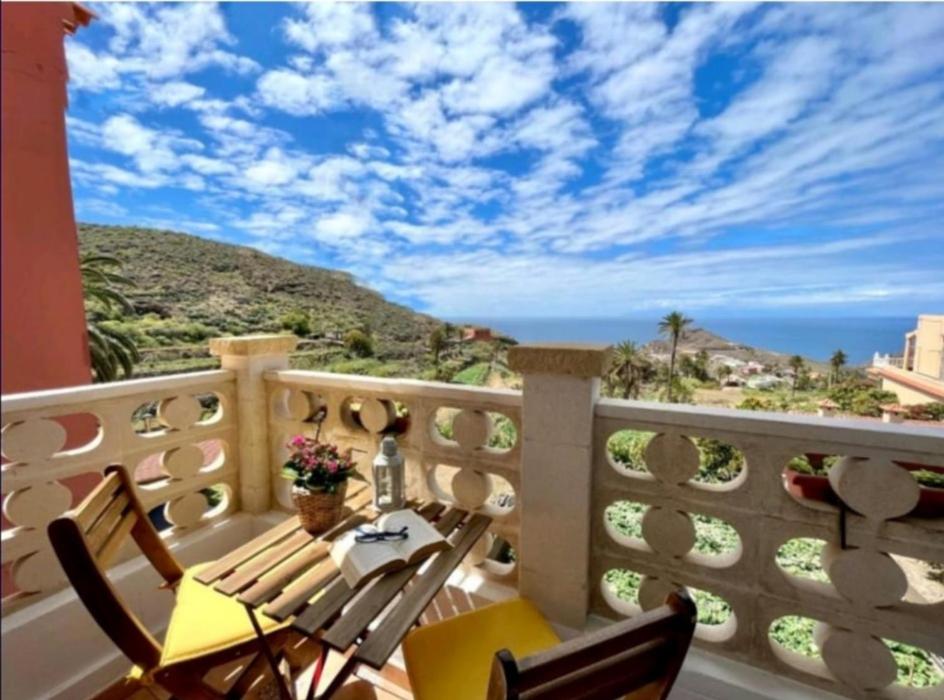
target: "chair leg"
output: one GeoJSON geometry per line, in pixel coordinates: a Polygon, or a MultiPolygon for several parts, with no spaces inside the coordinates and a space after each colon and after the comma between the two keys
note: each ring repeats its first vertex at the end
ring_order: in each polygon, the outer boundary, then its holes
{"type": "Polygon", "coordinates": [[[268,660],[262,653],[256,655],[239,676],[236,681],[226,694],[227,700],[237,700],[245,696],[260,677],[271,676],[271,672],[268,660]]]}

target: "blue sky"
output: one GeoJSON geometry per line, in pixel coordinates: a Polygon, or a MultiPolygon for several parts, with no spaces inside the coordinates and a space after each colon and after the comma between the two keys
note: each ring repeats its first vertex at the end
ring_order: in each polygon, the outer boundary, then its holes
{"type": "Polygon", "coordinates": [[[77,214],[80,220],[154,226],[247,245],[291,260],[345,270],[393,299],[443,317],[550,316],[653,316],[677,307],[693,315],[873,315],[944,312],[944,7],[927,4],[567,4],[97,4],[90,5],[101,18],[66,41],[70,73],[69,140],[77,214]]]}

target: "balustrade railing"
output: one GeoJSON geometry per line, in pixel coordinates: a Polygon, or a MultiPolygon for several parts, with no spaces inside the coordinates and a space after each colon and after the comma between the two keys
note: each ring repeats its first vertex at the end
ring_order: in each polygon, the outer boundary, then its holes
{"type": "Polygon", "coordinates": [[[2,534],[2,558],[5,576],[3,611],[8,612],[60,588],[65,580],[49,545],[46,530],[48,523],[76,504],[100,477],[108,464],[123,463],[138,480],[143,503],[152,513],[152,519],[170,539],[226,516],[238,507],[238,463],[235,412],[235,385],[233,372],[223,370],[5,396],[2,407],[2,472],[4,528],[2,534]]]}
{"type": "Polygon", "coordinates": [[[660,604],[667,591],[682,584],[692,590],[700,611],[697,642],[710,650],[852,698],[905,697],[896,679],[918,686],[941,682],[933,655],[944,655],[944,586],[931,567],[944,561],[944,506],[933,492],[923,491],[908,469],[944,466],[944,433],[845,421],[608,400],[596,404],[591,582],[593,611],[603,616],[628,615],[660,604]],[[828,478],[805,475],[788,467],[812,463],[831,467],[828,478]]]}
{"type": "Polygon", "coordinates": [[[521,555],[519,544],[519,514],[520,468],[521,392],[500,389],[478,388],[409,380],[385,379],[305,371],[284,370],[266,372],[270,414],[269,430],[274,489],[281,505],[291,507],[289,482],[278,479],[277,473],[287,457],[286,443],[296,434],[319,435],[345,449],[352,448],[359,469],[370,479],[371,462],[384,434],[394,434],[406,462],[408,497],[437,500],[494,517],[490,532],[473,553],[469,562],[481,568],[481,572],[504,581],[515,581],[516,557],[521,555]]]}
{"type": "Polygon", "coordinates": [[[291,510],[290,482],[278,477],[293,435],[316,435],[351,449],[366,476],[382,436],[393,433],[406,460],[408,496],[442,501],[494,516],[491,534],[466,562],[484,575],[519,589],[556,622],[580,628],[591,612],[609,618],[657,606],[670,588],[683,585],[691,589],[700,608],[696,643],[711,651],[853,698],[932,697],[943,689],[934,658],[944,656],[944,517],[939,494],[920,487],[913,472],[944,468],[944,429],[602,399],[598,390],[607,355],[601,348],[519,347],[508,356],[511,366],[523,374],[523,391],[288,370],[295,338],[264,336],[211,341],[211,353],[220,356],[223,370],[3,397],[3,514],[4,613],[44,597],[64,584],[44,533],[47,523],[70,507],[111,462],[131,468],[155,522],[171,540],[241,509],[256,515],[275,507],[291,510]],[[914,685],[938,686],[915,692],[896,685],[896,677],[914,685]]]}

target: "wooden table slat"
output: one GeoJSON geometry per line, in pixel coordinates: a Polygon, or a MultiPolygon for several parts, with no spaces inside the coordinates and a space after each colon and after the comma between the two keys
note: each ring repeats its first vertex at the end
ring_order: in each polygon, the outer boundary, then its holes
{"type": "MultiPolygon", "coordinates": [[[[298,615],[292,624],[293,628],[305,634],[312,635],[333,619],[352,598],[358,593],[358,589],[352,589],[343,578],[339,577],[331,582],[325,590],[325,594],[318,598],[298,615]]],[[[416,510],[430,520],[443,509],[439,504],[426,504],[430,507],[421,506],[416,510]]]]}
{"type": "Polygon", "coordinates": [[[267,539],[263,536],[253,541],[257,546],[255,552],[248,552],[241,563],[232,569],[231,573],[217,583],[214,589],[227,595],[232,595],[244,589],[253,583],[270,569],[299,550],[303,546],[315,539],[330,540],[350,527],[352,521],[364,522],[364,517],[357,512],[371,502],[371,493],[361,491],[358,496],[346,502],[346,507],[353,511],[340,523],[327,532],[319,536],[312,535],[300,529],[296,516],[289,519],[294,522],[294,531],[285,539],[267,539]]]}
{"type": "Polygon", "coordinates": [[[324,593],[295,618],[292,624],[294,629],[308,635],[313,635],[335,616],[354,596],[357,591],[351,588],[343,578],[337,577],[324,588],[324,593]]]}
{"type": "Polygon", "coordinates": [[[195,577],[196,581],[208,585],[212,583],[218,578],[231,572],[238,566],[254,556],[267,547],[285,538],[301,527],[296,516],[292,515],[283,522],[229,553],[204,569],[195,577]]]}
{"type": "MultiPolygon", "coordinates": [[[[426,562],[426,560],[390,573],[377,580],[375,584],[330,627],[322,637],[323,642],[340,651],[344,651],[363,634],[371,623],[395,597],[426,562]]],[[[452,509],[436,523],[437,530],[446,537],[460,524],[467,514],[466,511],[452,509]]]]}
{"type": "MultiPolygon", "coordinates": [[[[257,607],[274,599],[300,574],[326,557],[330,549],[330,542],[349,530],[376,519],[381,514],[372,511],[365,514],[355,513],[321,536],[319,540],[311,543],[274,567],[249,588],[239,595],[240,602],[257,607]]],[[[427,508],[430,504],[422,507],[427,508]]]]}
{"type": "Polygon", "coordinates": [[[252,584],[262,575],[274,566],[290,556],[312,541],[312,535],[300,529],[278,544],[263,551],[255,557],[239,567],[232,573],[219,581],[213,588],[226,595],[232,595],[246,588],[252,584]]]}
{"type": "Polygon", "coordinates": [[[476,513],[454,537],[453,548],[437,555],[428,568],[416,581],[416,585],[405,594],[393,610],[357,649],[353,658],[376,669],[380,670],[456,567],[491,523],[491,518],[476,513]]]}
{"type": "Polygon", "coordinates": [[[248,588],[242,591],[237,598],[241,603],[256,606],[266,602],[277,595],[280,591],[298,575],[327,557],[329,550],[329,543],[321,540],[310,542],[262,576],[248,588]]]}
{"type": "Polygon", "coordinates": [[[332,560],[327,559],[283,588],[280,594],[271,601],[263,610],[265,614],[279,621],[284,621],[294,613],[324,587],[339,575],[339,571],[332,560]]]}

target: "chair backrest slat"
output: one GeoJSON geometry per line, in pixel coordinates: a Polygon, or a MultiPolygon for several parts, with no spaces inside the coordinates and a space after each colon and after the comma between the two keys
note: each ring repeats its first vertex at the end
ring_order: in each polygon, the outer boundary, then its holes
{"type": "Polygon", "coordinates": [[[669,658],[675,649],[662,640],[641,644],[627,652],[609,657],[583,671],[562,676],[530,690],[518,691],[521,699],[539,698],[543,700],[612,700],[623,697],[628,693],[660,680],[666,675],[669,658]]]}
{"type": "Polygon", "coordinates": [[[677,591],[668,597],[665,605],[632,619],[616,623],[596,632],[566,642],[518,661],[506,649],[496,654],[489,683],[488,700],[607,700],[640,691],[634,698],[665,699],[677,676],[693,635],[697,612],[694,603],[685,591],[677,591]]]}
{"type": "Polygon", "coordinates": [[[79,506],[49,524],[48,533],[54,550],[72,586],[95,620],[127,657],[146,670],[153,668],[159,663],[161,647],[125,604],[104,572],[130,535],[168,584],[175,584],[183,576],[183,569],[173,557],[149,519],[126,469],[118,464],[107,467],[105,478],[79,506]]]}
{"type": "Polygon", "coordinates": [[[122,487],[121,477],[118,473],[114,472],[106,475],[104,479],[96,487],[74,510],[76,520],[79,524],[83,532],[87,532],[101,515],[104,510],[122,487]]]}
{"type": "Polygon", "coordinates": [[[95,552],[95,557],[100,567],[104,569],[108,568],[138,521],[138,516],[132,509],[123,515],[122,518],[110,533],[105,541],[95,552]]]}
{"type": "Polygon", "coordinates": [[[85,534],[90,550],[96,554],[108,537],[131,507],[128,497],[126,492],[119,492],[116,496],[108,505],[101,515],[85,534]]]}
{"type": "Polygon", "coordinates": [[[58,558],[73,588],[99,626],[131,661],[146,670],[156,667],[160,661],[161,649],[159,644],[127,607],[96,561],[77,522],[72,517],[64,516],[53,521],[49,526],[49,536],[58,558]]]}

